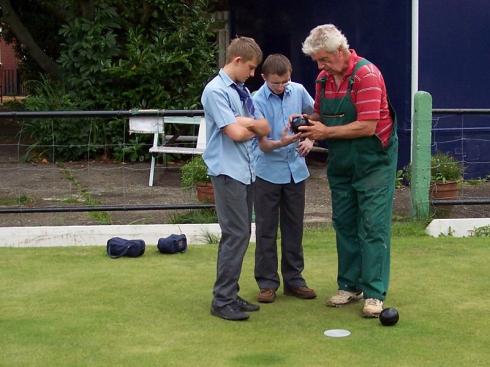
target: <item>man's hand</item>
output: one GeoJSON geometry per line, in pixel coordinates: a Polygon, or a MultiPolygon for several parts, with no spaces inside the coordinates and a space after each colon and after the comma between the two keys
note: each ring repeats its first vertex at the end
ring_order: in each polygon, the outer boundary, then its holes
{"type": "Polygon", "coordinates": [[[307,137],[313,140],[334,139],[352,139],[370,136],[374,136],[378,120],[372,120],[354,121],[343,125],[329,126],[324,125],[320,121],[310,120],[311,126],[303,126],[299,127],[299,131],[301,131],[301,138],[305,138],[307,137]]]}
{"type": "Polygon", "coordinates": [[[331,129],[319,121],[313,120],[309,120],[311,126],[301,126],[297,129],[300,131],[300,138],[308,138],[311,140],[323,140],[329,138],[329,129],[331,129]]]}

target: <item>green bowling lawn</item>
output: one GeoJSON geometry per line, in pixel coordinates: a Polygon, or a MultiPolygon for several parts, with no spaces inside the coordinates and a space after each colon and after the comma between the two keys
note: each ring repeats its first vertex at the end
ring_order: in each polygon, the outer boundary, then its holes
{"type": "MultiPolygon", "coordinates": [[[[420,225],[397,223],[394,228],[391,286],[386,305],[398,308],[401,320],[395,327],[382,327],[376,319],[360,318],[361,303],[337,309],[324,306],[325,297],[335,291],[336,257],[333,231],[328,228],[308,228],[305,233],[306,280],[320,294],[318,299],[306,301],[280,295],[274,304],[265,305],[246,322],[229,322],[210,316],[209,309],[215,271],[216,245],[192,246],[186,254],[161,255],[150,245],[142,258],[113,260],[106,257],[103,247],[31,249],[0,248],[0,366],[209,366],[471,366],[484,366],[490,359],[490,319],[489,315],[490,243],[488,238],[432,238],[424,235],[420,225]],[[353,334],[341,340],[323,336],[324,329],[348,329],[353,334]]],[[[243,268],[240,295],[252,301],[258,291],[253,277],[253,245],[250,246],[243,268]]]]}

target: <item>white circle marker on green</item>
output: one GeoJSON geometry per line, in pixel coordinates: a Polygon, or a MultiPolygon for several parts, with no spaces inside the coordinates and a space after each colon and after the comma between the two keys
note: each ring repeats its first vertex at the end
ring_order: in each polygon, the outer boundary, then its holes
{"type": "Polygon", "coordinates": [[[328,337],[329,337],[339,338],[348,336],[352,333],[348,330],[342,329],[329,329],[324,331],[324,335],[328,337]]]}

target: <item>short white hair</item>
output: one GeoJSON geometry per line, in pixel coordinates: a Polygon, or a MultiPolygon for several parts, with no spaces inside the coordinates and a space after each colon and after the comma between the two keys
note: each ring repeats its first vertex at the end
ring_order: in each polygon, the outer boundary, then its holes
{"type": "Polygon", "coordinates": [[[302,44],[302,52],[310,56],[319,51],[323,50],[327,52],[334,52],[339,49],[347,50],[349,49],[349,45],[345,36],[334,24],[326,24],[315,27],[311,30],[309,35],[302,44]]]}

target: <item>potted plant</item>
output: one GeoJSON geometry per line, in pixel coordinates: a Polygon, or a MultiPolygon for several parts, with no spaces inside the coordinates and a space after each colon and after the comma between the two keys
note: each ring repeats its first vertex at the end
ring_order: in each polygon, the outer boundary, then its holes
{"type": "Polygon", "coordinates": [[[432,156],[431,163],[431,190],[430,190],[432,199],[456,199],[459,195],[461,182],[463,178],[463,172],[464,170],[462,164],[450,155],[442,152],[437,152],[432,156]]]}
{"type": "Polygon", "coordinates": [[[210,178],[207,174],[207,167],[201,155],[195,156],[181,167],[181,183],[183,188],[190,189],[196,188],[196,191],[198,200],[204,202],[214,202],[214,193],[212,184],[210,178]]]}

